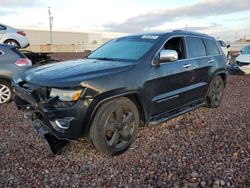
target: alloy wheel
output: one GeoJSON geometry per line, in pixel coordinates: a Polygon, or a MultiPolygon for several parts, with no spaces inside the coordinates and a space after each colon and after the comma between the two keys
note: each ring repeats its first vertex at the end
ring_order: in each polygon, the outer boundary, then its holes
{"type": "Polygon", "coordinates": [[[221,79],[216,79],[214,82],[210,91],[210,97],[211,103],[212,103],[216,106],[218,106],[221,102],[223,94],[224,86],[223,80],[221,79]]]}
{"type": "Polygon", "coordinates": [[[17,47],[18,47],[18,44],[17,43],[13,41],[10,41],[5,44],[11,45],[17,47]]]}
{"type": "Polygon", "coordinates": [[[6,85],[0,84],[0,104],[6,103],[6,102],[10,100],[11,96],[11,91],[10,90],[6,85]]]}
{"type": "Polygon", "coordinates": [[[124,108],[120,107],[115,110],[115,111],[111,113],[107,121],[106,120],[105,131],[106,140],[108,145],[113,148],[118,149],[123,147],[129,143],[135,130],[135,118],[134,113],[124,108]]]}

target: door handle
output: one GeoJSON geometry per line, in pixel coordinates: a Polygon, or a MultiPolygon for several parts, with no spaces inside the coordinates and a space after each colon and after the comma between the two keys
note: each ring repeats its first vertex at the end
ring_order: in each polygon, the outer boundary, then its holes
{"type": "Polygon", "coordinates": [[[192,66],[192,64],[186,64],[182,66],[184,67],[182,68],[188,68],[192,66]]]}
{"type": "Polygon", "coordinates": [[[208,63],[214,63],[214,60],[209,60],[208,63]]]}

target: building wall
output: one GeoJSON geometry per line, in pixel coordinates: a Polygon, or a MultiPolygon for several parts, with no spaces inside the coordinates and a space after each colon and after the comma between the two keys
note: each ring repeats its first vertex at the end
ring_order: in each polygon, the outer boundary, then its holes
{"type": "Polygon", "coordinates": [[[229,45],[231,45],[230,49],[232,50],[230,51],[238,51],[242,49],[244,47],[248,45],[250,45],[250,42],[234,42],[229,45]]]}
{"type": "Polygon", "coordinates": [[[82,32],[84,33],[78,32],[53,31],[52,34],[52,46],[50,43],[50,32],[48,31],[34,30],[27,30],[27,29],[23,31],[25,31],[30,42],[30,46],[26,49],[36,52],[82,52],[86,50],[93,50],[105,43],[113,38],[119,37],[125,35],[127,34],[125,33],[114,33],[110,32],[102,33],[82,32]]]}

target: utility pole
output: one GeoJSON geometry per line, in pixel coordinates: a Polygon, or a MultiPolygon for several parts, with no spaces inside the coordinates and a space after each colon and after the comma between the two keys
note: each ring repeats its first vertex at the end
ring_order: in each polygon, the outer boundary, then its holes
{"type": "Polygon", "coordinates": [[[51,14],[51,7],[48,7],[49,18],[49,22],[50,34],[50,43],[52,46],[52,34],[53,20],[53,16],[51,14]]]}
{"type": "Polygon", "coordinates": [[[236,30],[235,37],[235,41],[237,41],[238,36],[238,32],[236,30]]]}

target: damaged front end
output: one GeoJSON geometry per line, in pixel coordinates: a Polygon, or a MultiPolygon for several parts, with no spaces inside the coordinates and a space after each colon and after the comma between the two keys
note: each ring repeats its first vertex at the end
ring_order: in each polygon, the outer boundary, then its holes
{"type": "Polygon", "coordinates": [[[52,152],[55,154],[60,152],[64,146],[68,144],[69,140],[73,140],[78,138],[82,136],[84,130],[82,122],[83,122],[86,113],[91,100],[87,99],[79,100],[84,92],[78,92],[76,97],[72,100],[62,101],[59,94],[52,94],[52,88],[42,87],[24,81],[18,82],[14,80],[11,84],[14,86],[15,96],[15,102],[19,110],[25,111],[25,117],[31,121],[33,127],[37,130],[39,134],[43,136],[48,143],[52,152]]]}

